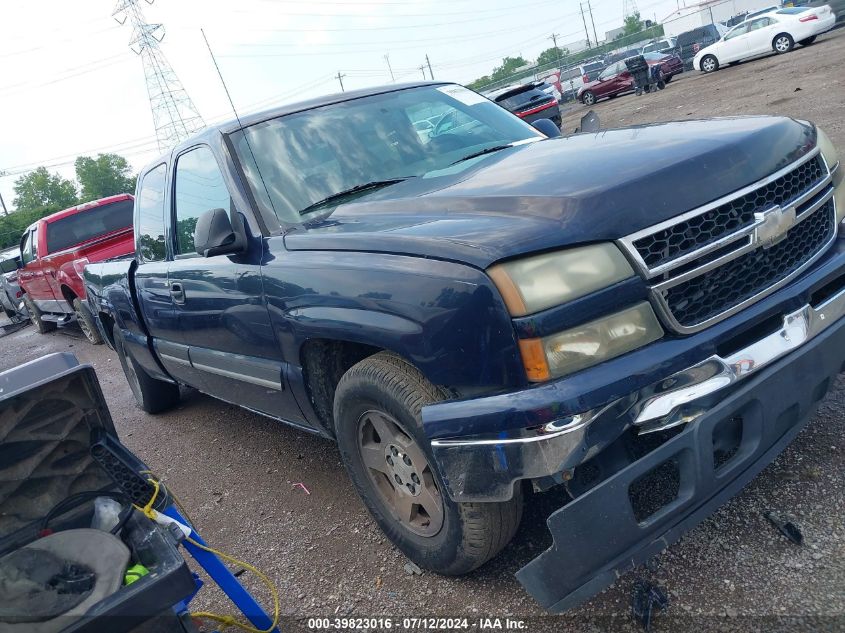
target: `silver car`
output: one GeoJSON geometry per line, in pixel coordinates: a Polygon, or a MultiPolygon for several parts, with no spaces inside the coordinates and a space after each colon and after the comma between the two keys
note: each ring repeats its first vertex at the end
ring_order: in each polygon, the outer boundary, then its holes
{"type": "Polygon", "coordinates": [[[22,292],[18,282],[18,269],[20,265],[20,251],[18,247],[0,252],[0,307],[10,319],[28,318],[25,308],[21,307],[22,292]]]}

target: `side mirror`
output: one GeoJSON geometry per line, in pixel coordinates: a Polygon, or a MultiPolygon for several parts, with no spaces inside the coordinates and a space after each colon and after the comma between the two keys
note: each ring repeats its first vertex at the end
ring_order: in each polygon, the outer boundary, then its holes
{"type": "Polygon", "coordinates": [[[228,213],[223,208],[215,208],[204,212],[198,218],[194,233],[195,250],[200,255],[207,257],[225,254],[239,253],[245,249],[245,239],[234,230],[228,213]]]}
{"type": "Polygon", "coordinates": [[[532,126],[549,138],[553,138],[561,136],[560,130],[554,122],[546,118],[536,120],[532,124],[532,126]]]}

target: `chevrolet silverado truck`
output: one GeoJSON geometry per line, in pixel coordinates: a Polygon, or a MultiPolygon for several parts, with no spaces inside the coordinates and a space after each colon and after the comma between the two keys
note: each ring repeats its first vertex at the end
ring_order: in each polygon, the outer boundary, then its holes
{"type": "Polygon", "coordinates": [[[133,211],[133,195],[119,194],[72,207],[40,219],[25,230],[20,241],[22,267],[18,274],[18,281],[23,291],[23,300],[31,320],[41,334],[56,329],[58,323],[65,323],[75,317],[86,338],[93,344],[103,343],[94,316],[87,304],[82,276],[84,267],[88,263],[126,256],[134,252],[135,244],[132,221],[133,211]]]}
{"type": "Polygon", "coordinates": [[[181,384],[337,441],[348,474],[370,512],[390,539],[418,565],[442,574],[468,573],[498,553],[518,529],[525,495],[555,489],[569,500],[547,518],[554,544],[517,572],[519,581],[545,608],[560,612],[586,599],[678,538],[741,489],[795,437],[844,365],[845,347],[845,241],[838,233],[845,210],[843,168],[829,139],[812,122],[765,116],[666,123],[567,136],[546,135],[470,90],[454,84],[423,83],[350,92],[279,108],[208,128],[152,163],[139,176],[135,204],[135,260],[85,266],[86,287],[106,340],[116,350],[138,405],[151,414],[176,405],[181,384]],[[413,124],[433,117],[448,122],[422,137],[413,124]]]}

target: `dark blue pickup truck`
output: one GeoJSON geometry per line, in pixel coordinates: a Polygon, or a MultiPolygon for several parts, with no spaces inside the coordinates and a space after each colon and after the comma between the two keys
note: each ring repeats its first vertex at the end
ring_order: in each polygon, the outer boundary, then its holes
{"type": "Polygon", "coordinates": [[[86,266],[87,297],[142,409],[154,414],[177,403],[180,384],[336,440],[349,475],[371,513],[391,540],[419,565],[444,574],[463,574],[489,560],[510,540],[520,522],[524,492],[564,487],[572,499],[547,520],[555,544],[518,572],[518,579],[541,604],[556,612],[576,605],[676,539],[745,485],[795,437],[844,365],[845,350],[845,242],[837,232],[845,211],[844,170],[829,139],[811,123],[774,116],[669,123],[549,138],[493,103],[458,85],[426,83],[350,92],[281,108],[208,129],[147,166],[138,179],[135,207],[136,260],[86,266]]]}

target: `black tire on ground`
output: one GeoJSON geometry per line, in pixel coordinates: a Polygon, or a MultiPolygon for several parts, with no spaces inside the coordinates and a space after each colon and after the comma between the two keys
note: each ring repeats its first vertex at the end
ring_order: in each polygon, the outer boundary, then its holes
{"type": "Polygon", "coordinates": [[[42,313],[28,295],[24,295],[23,301],[30,315],[30,320],[37,329],[39,333],[44,334],[56,330],[57,326],[57,323],[53,321],[46,321],[42,319],[42,313]]]}
{"type": "Polygon", "coordinates": [[[814,35],[814,36],[809,37],[799,41],[799,43],[803,46],[807,46],[811,45],[816,39],[818,37],[814,35]]]}
{"type": "Polygon", "coordinates": [[[133,395],[139,407],[147,413],[153,414],[165,411],[175,406],[180,398],[178,385],[152,378],[131,356],[127,356],[119,328],[115,325],[113,329],[114,346],[133,395]]]}
{"type": "Polygon", "coordinates": [[[90,343],[97,345],[102,344],[103,340],[100,334],[95,318],[90,312],[82,303],[79,298],[75,298],[72,305],[80,328],[90,343]]]}
{"type": "Polygon", "coordinates": [[[670,83],[670,82],[674,76],[675,75],[669,75],[664,78],[665,85],[666,84],[670,83]]]}
{"type": "MultiPolygon", "coordinates": [[[[491,559],[511,540],[520,522],[522,511],[522,491],[518,485],[511,500],[500,503],[457,503],[449,498],[433,460],[429,444],[421,429],[421,408],[425,405],[443,399],[444,395],[407,361],[391,353],[382,352],[365,359],[348,370],[338,384],[334,402],[334,418],[339,449],[350,479],[370,512],[386,535],[413,561],[421,567],[444,575],[456,575],[468,573],[491,559]],[[440,504],[439,529],[427,535],[421,535],[410,521],[403,521],[399,516],[399,505],[390,499],[399,499],[404,492],[382,471],[383,465],[374,467],[371,458],[389,454],[397,436],[390,435],[389,443],[372,431],[381,427],[389,419],[391,430],[397,431],[408,450],[399,453],[399,458],[414,457],[413,468],[419,471],[425,484],[424,489],[440,504]],[[370,439],[365,447],[364,438],[368,431],[370,439]],[[367,427],[375,417],[379,424],[367,427]],[[428,463],[417,464],[418,458],[428,463]]],[[[429,515],[421,505],[414,506],[406,499],[405,504],[415,509],[410,514],[412,521],[429,515]]]]}
{"type": "Polygon", "coordinates": [[[700,67],[705,73],[709,73],[714,72],[719,69],[719,64],[718,60],[715,56],[711,55],[705,55],[700,62],[700,67]]]}
{"type": "Polygon", "coordinates": [[[779,54],[784,54],[790,52],[794,47],[794,39],[787,33],[780,33],[773,38],[772,43],[773,50],[779,54]]]}
{"type": "Polygon", "coordinates": [[[586,105],[594,105],[596,101],[596,98],[594,93],[590,91],[586,91],[581,98],[582,102],[586,105]]]}

